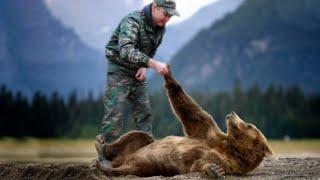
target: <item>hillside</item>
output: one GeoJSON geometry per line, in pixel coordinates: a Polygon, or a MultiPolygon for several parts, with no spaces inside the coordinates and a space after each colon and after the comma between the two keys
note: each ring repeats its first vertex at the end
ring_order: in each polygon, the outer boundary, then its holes
{"type": "Polygon", "coordinates": [[[142,1],[114,0],[50,0],[46,0],[46,4],[51,13],[67,26],[73,28],[74,30],[80,37],[85,43],[104,54],[104,47],[111,36],[112,33],[121,19],[127,14],[132,11],[136,10],[141,9],[142,5],[142,1]]]}
{"type": "MultiPolygon", "coordinates": [[[[87,0],[46,0],[46,4],[52,14],[60,20],[67,26],[73,28],[78,35],[83,39],[85,43],[103,53],[106,42],[110,37],[112,32],[115,28],[123,16],[134,10],[142,9],[142,1],[128,1],[122,0],[118,1],[114,0],[101,1],[97,0],[93,1],[87,0]],[[75,3],[77,4],[77,8],[73,8],[75,3]]],[[[168,26],[163,42],[157,51],[156,58],[167,61],[201,29],[208,27],[214,22],[236,9],[244,0],[220,0],[202,8],[189,19],[180,23],[168,26]]]]}
{"type": "Polygon", "coordinates": [[[49,13],[43,1],[30,1],[6,0],[0,2],[0,64],[1,62],[0,71],[0,84],[4,84],[15,90],[21,90],[29,94],[37,90],[41,90],[46,93],[50,93],[57,90],[63,94],[67,94],[74,89],[85,92],[90,89],[96,91],[101,90],[105,77],[104,73],[105,61],[102,53],[100,53],[88,47],[79,38],[72,30],[65,27],[49,13]]]}
{"type": "Polygon", "coordinates": [[[156,57],[160,59],[165,61],[169,60],[186,44],[198,33],[201,29],[210,27],[213,23],[222,18],[227,14],[232,12],[236,10],[241,4],[245,0],[220,0],[202,8],[195,14],[190,18],[178,24],[173,25],[167,27],[165,36],[162,43],[157,52],[157,56],[156,57]]]}
{"type": "MultiPolygon", "coordinates": [[[[170,63],[173,71],[186,89],[190,90],[211,91],[227,90],[232,87],[236,79],[239,79],[245,88],[255,83],[257,83],[265,89],[270,83],[281,85],[287,87],[293,84],[297,84],[303,87],[307,92],[318,93],[320,89],[320,42],[320,1],[314,0],[300,1],[302,0],[284,0],[280,1],[276,0],[248,0],[233,13],[224,18],[208,28],[203,30],[189,43],[180,50],[173,58],[170,63]]],[[[152,89],[158,89],[162,83],[158,77],[152,80],[152,89]]]]}

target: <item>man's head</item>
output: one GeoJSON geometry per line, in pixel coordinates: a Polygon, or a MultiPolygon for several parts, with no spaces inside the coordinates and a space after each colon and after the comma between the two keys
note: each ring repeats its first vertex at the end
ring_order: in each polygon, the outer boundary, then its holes
{"type": "Polygon", "coordinates": [[[179,16],[179,14],[177,10],[176,9],[176,4],[174,0],[154,0],[152,6],[152,13],[153,21],[156,26],[161,26],[159,27],[165,26],[165,25],[173,15],[179,16]]]}

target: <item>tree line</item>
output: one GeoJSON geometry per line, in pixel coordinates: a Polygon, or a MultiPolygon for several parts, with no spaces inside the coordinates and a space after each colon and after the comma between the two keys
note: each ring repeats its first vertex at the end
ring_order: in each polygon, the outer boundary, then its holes
{"type": "MultiPolygon", "coordinates": [[[[268,138],[282,138],[285,136],[289,136],[293,138],[320,138],[320,131],[316,128],[320,126],[318,106],[320,107],[320,95],[306,95],[300,87],[295,85],[285,89],[279,86],[271,85],[265,90],[261,90],[259,85],[255,84],[246,90],[242,89],[239,81],[236,81],[232,90],[218,93],[212,93],[190,92],[191,96],[207,111],[212,115],[222,129],[226,130],[225,116],[233,110],[243,119],[256,125],[268,138]]],[[[103,95],[95,99],[90,92],[86,98],[79,98],[76,91],[73,91],[67,98],[63,98],[57,91],[48,96],[39,91],[35,92],[32,98],[28,98],[19,91],[15,93],[8,89],[6,86],[2,85],[0,91],[0,137],[13,137],[20,138],[28,136],[42,138],[94,138],[100,131],[100,125],[104,113],[103,104],[103,95]]],[[[166,94],[164,90],[150,94],[153,114],[153,132],[155,137],[164,137],[170,135],[183,135],[181,125],[172,112],[166,94]]],[[[125,111],[126,125],[123,131],[124,132],[135,128],[128,106],[124,106],[125,111]]]]}

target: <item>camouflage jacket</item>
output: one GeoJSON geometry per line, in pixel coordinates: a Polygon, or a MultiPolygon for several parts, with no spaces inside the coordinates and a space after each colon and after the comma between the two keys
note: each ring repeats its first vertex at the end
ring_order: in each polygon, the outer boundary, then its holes
{"type": "Polygon", "coordinates": [[[149,59],[155,55],[156,50],[160,44],[162,40],[166,28],[156,27],[153,25],[151,11],[151,5],[147,5],[143,10],[133,12],[126,16],[122,20],[112,35],[111,39],[105,47],[106,55],[109,61],[108,72],[123,72],[127,74],[135,74],[136,70],[141,67],[148,67],[148,63],[149,59]]]}

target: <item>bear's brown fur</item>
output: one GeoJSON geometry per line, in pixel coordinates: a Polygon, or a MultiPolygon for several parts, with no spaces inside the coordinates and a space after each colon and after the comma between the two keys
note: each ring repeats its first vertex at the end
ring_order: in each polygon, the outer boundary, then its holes
{"type": "Polygon", "coordinates": [[[237,114],[233,112],[226,117],[227,129],[227,133],[222,132],[212,117],[199,106],[191,97],[186,94],[171,73],[165,77],[165,84],[170,102],[171,106],[182,125],[185,133],[185,137],[170,136],[160,140],[154,141],[150,135],[146,133],[137,131],[130,132],[122,136],[115,142],[104,146],[105,158],[112,163],[112,166],[102,166],[103,163],[97,162],[96,166],[107,175],[126,175],[130,174],[140,176],[171,175],[182,174],[192,172],[202,172],[211,176],[218,176],[224,173],[229,173],[244,174],[254,169],[260,164],[264,157],[272,154],[265,137],[254,125],[244,122],[237,114]]]}

